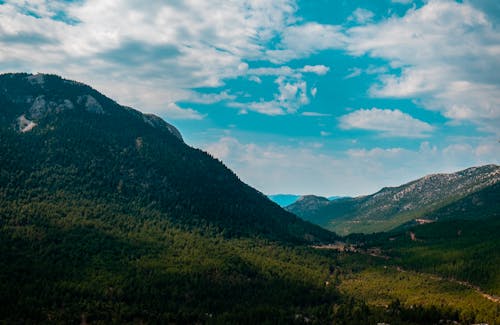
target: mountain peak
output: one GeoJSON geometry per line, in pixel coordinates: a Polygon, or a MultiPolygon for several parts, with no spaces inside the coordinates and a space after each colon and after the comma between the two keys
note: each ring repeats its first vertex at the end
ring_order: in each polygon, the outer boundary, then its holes
{"type": "MultiPolygon", "coordinates": [[[[127,114],[133,116],[149,126],[166,130],[177,138],[182,141],[182,137],[178,129],[157,116],[150,114],[144,114],[134,109],[122,106],[89,86],[79,82],[68,80],[56,75],[48,74],[7,73],[0,75],[0,91],[1,97],[0,105],[6,108],[0,111],[0,122],[6,122],[21,132],[28,132],[39,126],[47,126],[48,120],[53,119],[59,114],[74,113],[87,113],[93,115],[106,115],[115,116],[127,114]]],[[[89,114],[88,118],[93,118],[89,114]]]]}
{"type": "Polygon", "coordinates": [[[52,75],[5,74],[0,77],[0,161],[2,182],[12,187],[7,190],[30,193],[30,198],[40,194],[40,200],[60,195],[66,200],[86,198],[117,205],[128,211],[146,210],[153,215],[157,215],[182,228],[200,229],[205,232],[223,234],[227,236],[256,236],[290,242],[330,241],[336,235],[302,220],[273,204],[258,191],[241,182],[237,176],[219,161],[202,151],[185,144],[179,131],[159,117],[151,114],[144,114],[132,108],[122,106],[89,86],[52,75]]]}

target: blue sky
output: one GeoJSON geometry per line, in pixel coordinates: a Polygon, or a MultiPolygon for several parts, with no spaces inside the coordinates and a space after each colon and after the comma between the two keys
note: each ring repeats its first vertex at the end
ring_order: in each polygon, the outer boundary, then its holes
{"type": "Polygon", "coordinates": [[[318,0],[314,1],[294,0],[173,0],[167,1],[107,0],[54,1],[38,0],[0,0],[0,72],[20,71],[53,73],[89,84],[122,104],[159,115],[179,128],[188,144],[205,150],[220,159],[246,182],[267,194],[284,193],[330,195],[368,195],[384,186],[395,186],[429,173],[454,171],[476,165],[500,162],[500,3],[495,0],[433,0],[423,1],[401,0],[318,0]]]}

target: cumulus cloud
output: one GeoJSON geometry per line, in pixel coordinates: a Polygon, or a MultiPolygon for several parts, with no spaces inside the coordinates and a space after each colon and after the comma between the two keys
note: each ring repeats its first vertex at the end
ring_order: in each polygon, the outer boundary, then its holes
{"type": "Polygon", "coordinates": [[[331,69],[324,65],[306,65],[301,68],[292,68],[288,66],[266,67],[248,69],[247,74],[250,75],[250,80],[260,84],[262,81],[259,76],[276,76],[274,83],[278,86],[272,100],[263,100],[245,103],[234,101],[229,104],[230,107],[239,108],[241,113],[245,113],[250,110],[267,115],[276,115],[293,114],[297,112],[301,107],[310,103],[310,96],[315,97],[318,91],[317,87],[310,88],[305,80],[304,74],[325,75],[331,69]]]}
{"type": "Polygon", "coordinates": [[[301,72],[308,73],[314,73],[318,75],[323,75],[327,74],[330,69],[329,67],[322,65],[318,65],[310,66],[312,65],[307,65],[300,69],[301,72]]]}
{"type": "Polygon", "coordinates": [[[319,51],[334,48],[342,48],[344,45],[345,37],[340,26],[328,25],[311,22],[306,24],[290,26],[283,30],[281,42],[278,49],[272,49],[265,52],[271,60],[276,63],[285,62],[294,59],[308,56],[319,51]]]}
{"type": "Polygon", "coordinates": [[[190,108],[182,108],[177,105],[174,103],[169,103],[162,112],[166,115],[167,119],[178,120],[200,120],[204,118],[204,115],[203,115],[196,111],[190,108]]]}
{"type": "Polygon", "coordinates": [[[329,72],[330,68],[324,65],[306,65],[301,68],[292,68],[288,66],[284,65],[283,66],[273,67],[262,67],[258,68],[248,69],[247,74],[251,76],[292,76],[301,77],[303,73],[310,73],[318,75],[324,75],[329,72]]]}
{"type": "Polygon", "coordinates": [[[219,93],[211,93],[209,94],[205,93],[191,92],[189,97],[185,100],[191,103],[210,104],[226,101],[235,100],[236,96],[231,94],[226,91],[223,91],[219,93]]]}
{"type": "Polygon", "coordinates": [[[389,60],[392,67],[400,69],[401,73],[385,73],[381,75],[379,84],[373,86],[370,91],[371,96],[380,97],[413,98],[428,109],[441,111],[445,116],[458,121],[470,121],[490,130],[500,123],[500,76],[494,68],[500,66],[500,35],[497,25],[492,23],[486,14],[469,4],[445,0],[431,0],[419,9],[412,8],[403,17],[393,17],[379,23],[350,28],[347,32],[348,37],[347,48],[354,55],[368,55],[389,60]]]}
{"type": "Polygon", "coordinates": [[[359,129],[377,131],[381,132],[385,136],[417,138],[428,136],[428,133],[433,131],[433,127],[427,123],[414,118],[411,116],[396,109],[396,110],[372,108],[373,109],[361,109],[340,117],[339,119],[341,129],[359,129]]]}
{"type": "Polygon", "coordinates": [[[355,67],[350,69],[350,73],[346,76],[345,75],[344,79],[349,79],[354,78],[360,76],[363,72],[363,70],[359,68],[355,67]]]}
{"type": "Polygon", "coordinates": [[[348,20],[353,21],[357,23],[362,24],[372,21],[373,17],[374,17],[374,13],[366,9],[361,8],[357,8],[348,19],[348,20]]]}
{"type": "Polygon", "coordinates": [[[229,103],[228,106],[240,109],[239,114],[247,114],[250,110],[262,114],[272,116],[285,115],[285,111],[278,101],[260,101],[258,102],[250,102],[246,103],[236,102],[229,103]]]}
{"type": "Polygon", "coordinates": [[[48,72],[62,74],[66,77],[90,83],[125,104],[151,111],[160,111],[167,103],[190,99],[190,89],[202,87],[219,87],[224,85],[224,80],[246,75],[248,67],[245,61],[266,59],[267,43],[296,21],[294,14],[297,8],[294,0],[230,2],[219,0],[209,2],[196,0],[186,2],[153,0],[146,3],[135,0],[91,0],[71,2],[61,1],[30,1],[8,0],[0,3],[0,59],[3,71],[20,70],[48,72]]]}

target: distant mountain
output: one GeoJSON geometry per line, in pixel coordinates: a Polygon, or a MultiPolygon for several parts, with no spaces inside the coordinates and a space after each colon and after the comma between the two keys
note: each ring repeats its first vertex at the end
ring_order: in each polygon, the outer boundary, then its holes
{"type": "Polygon", "coordinates": [[[287,210],[293,213],[297,211],[301,211],[301,217],[307,219],[309,214],[309,212],[316,211],[324,207],[329,205],[330,201],[328,198],[319,196],[311,195],[306,195],[298,198],[295,203],[291,205],[286,207],[287,210]]]}
{"type": "MultiPolygon", "coordinates": [[[[291,205],[304,196],[300,195],[286,194],[278,194],[274,195],[268,195],[268,198],[282,207],[286,207],[290,205],[291,205]]],[[[335,200],[343,197],[339,196],[331,196],[326,199],[331,200],[335,200]]]]}
{"type": "Polygon", "coordinates": [[[500,189],[500,181],[428,213],[424,217],[408,222],[389,232],[366,235],[354,234],[348,237],[366,245],[380,249],[404,266],[421,272],[436,273],[446,277],[466,281],[482,288],[495,295],[500,295],[500,274],[497,269],[500,264],[500,189]]]}
{"type": "Polygon", "coordinates": [[[465,220],[478,221],[482,222],[486,219],[500,219],[500,182],[498,182],[470,194],[460,199],[426,214],[420,218],[412,220],[396,228],[395,231],[421,225],[438,222],[446,222],[460,220],[465,220]]]}
{"type": "Polygon", "coordinates": [[[282,207],[285,207],[292,204],[296,201],[301,197],[300,195],[286,194],[276,194],[274,195],[268,195],[268,198],[274,202],[282,207]]]}
{"type": "Polygon", "coordinates": [[[461,199],[466,196],[498,183],[500,179],[500,167],[495,165],[487,165],[480,167],[475,167],[451,174],[433,174],[397,187],[384,188],[375,194],[353,198],[344,198],[329,202],[324,200],[320,201],[315,197],[304,197],[306,201],[296,202],[285,209],[305,219],[342,234],[347,234],[357,232],[369,233],[389,230],[399,226],[411,220],[419,218],[425,218],[427,214],[461,199]]]}

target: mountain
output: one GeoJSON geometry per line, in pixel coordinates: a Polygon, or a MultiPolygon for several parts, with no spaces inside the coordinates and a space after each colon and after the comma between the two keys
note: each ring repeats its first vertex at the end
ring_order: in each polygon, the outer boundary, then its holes
{"type": "Polygon", "coordinates": [[[369,246],[382,250],[384,255],[388,256],[405,268],[410,268],[419,272],[434,273],[442,276],[467,282],[479,287],[496,296],[500,296],[500,275],[497,268],[500,263],[500,239],[498,235],[500,231],[500,181],[427,214],[425,219],[416,219],[404,224],[389,232],[366,235],[352,234],[350,238],[369,246]]]}
{"type": "Polygon", "coordinates": [[[154,115],[143,114],[133,109],[121,106],[88,86],[51,75],[7,74],[0,76],[1,157],[2,175],[0,179],[3,192],[12,196],[19,192],[28,191],[34,195],[63,192],[68,195],[72,195],[103,199],[126,204],[152,207],[166,214],[172,222],[189,227],[211,229],[229,236],[263,236],[267,238],[288,241],[325,240],[333,235],[286,212],[270,201],[261,193],[241,182],[235,174],[204,152],[186,145],[177,129],[154,115]]]}
{"type": "Polygon", "coordinates": [[[296,202],[284,208],[293,213],[297,211],[302,211],[301,217],[307,220],[309,212],[316,211],[324,207],[329,205],[330,201],[328,198],[319,196],[311,195],[307,195],[297,198],[296,202]]]}
{"type": "Polygon", "coordinates": [[[433,174],[400,186],[384,188],[375,194],[353,198],[344,198],[328,202],[323,199],[323,204],[318,204],[318,199],[314,197],[306,197],[307,202],[297,202],[285,208],[289,211],[305,219],[342,234],[361,232],[369,233],[389,230],[399,226],[411,220],[419,218],[424,219],[430,212],[450,204],[468,195],[499,182],[500,178],[500,167],[495,165],[488,165],[480,167],[475,167],[450,174],[433,174]]]}
{"type": "Polygon", "coordinates": [[[171,323],[175,324],[210,323],[297,323],[296,313],[315,320],[332,318],[330,305],[342,301],[334,287],[325,287],[324,281],[329,278],[331,261],[328,256],[314,252],[309,244],[335,240],[336,235],[298,218],[282,209],[259,192],[243,183],[219,161],[202,151],[186,145],[177,129],[159,118],[120,105],[86,85],[52,75],[4,74],[0,76],[0,323],[16,324],[51,323],[171,323]]]}

